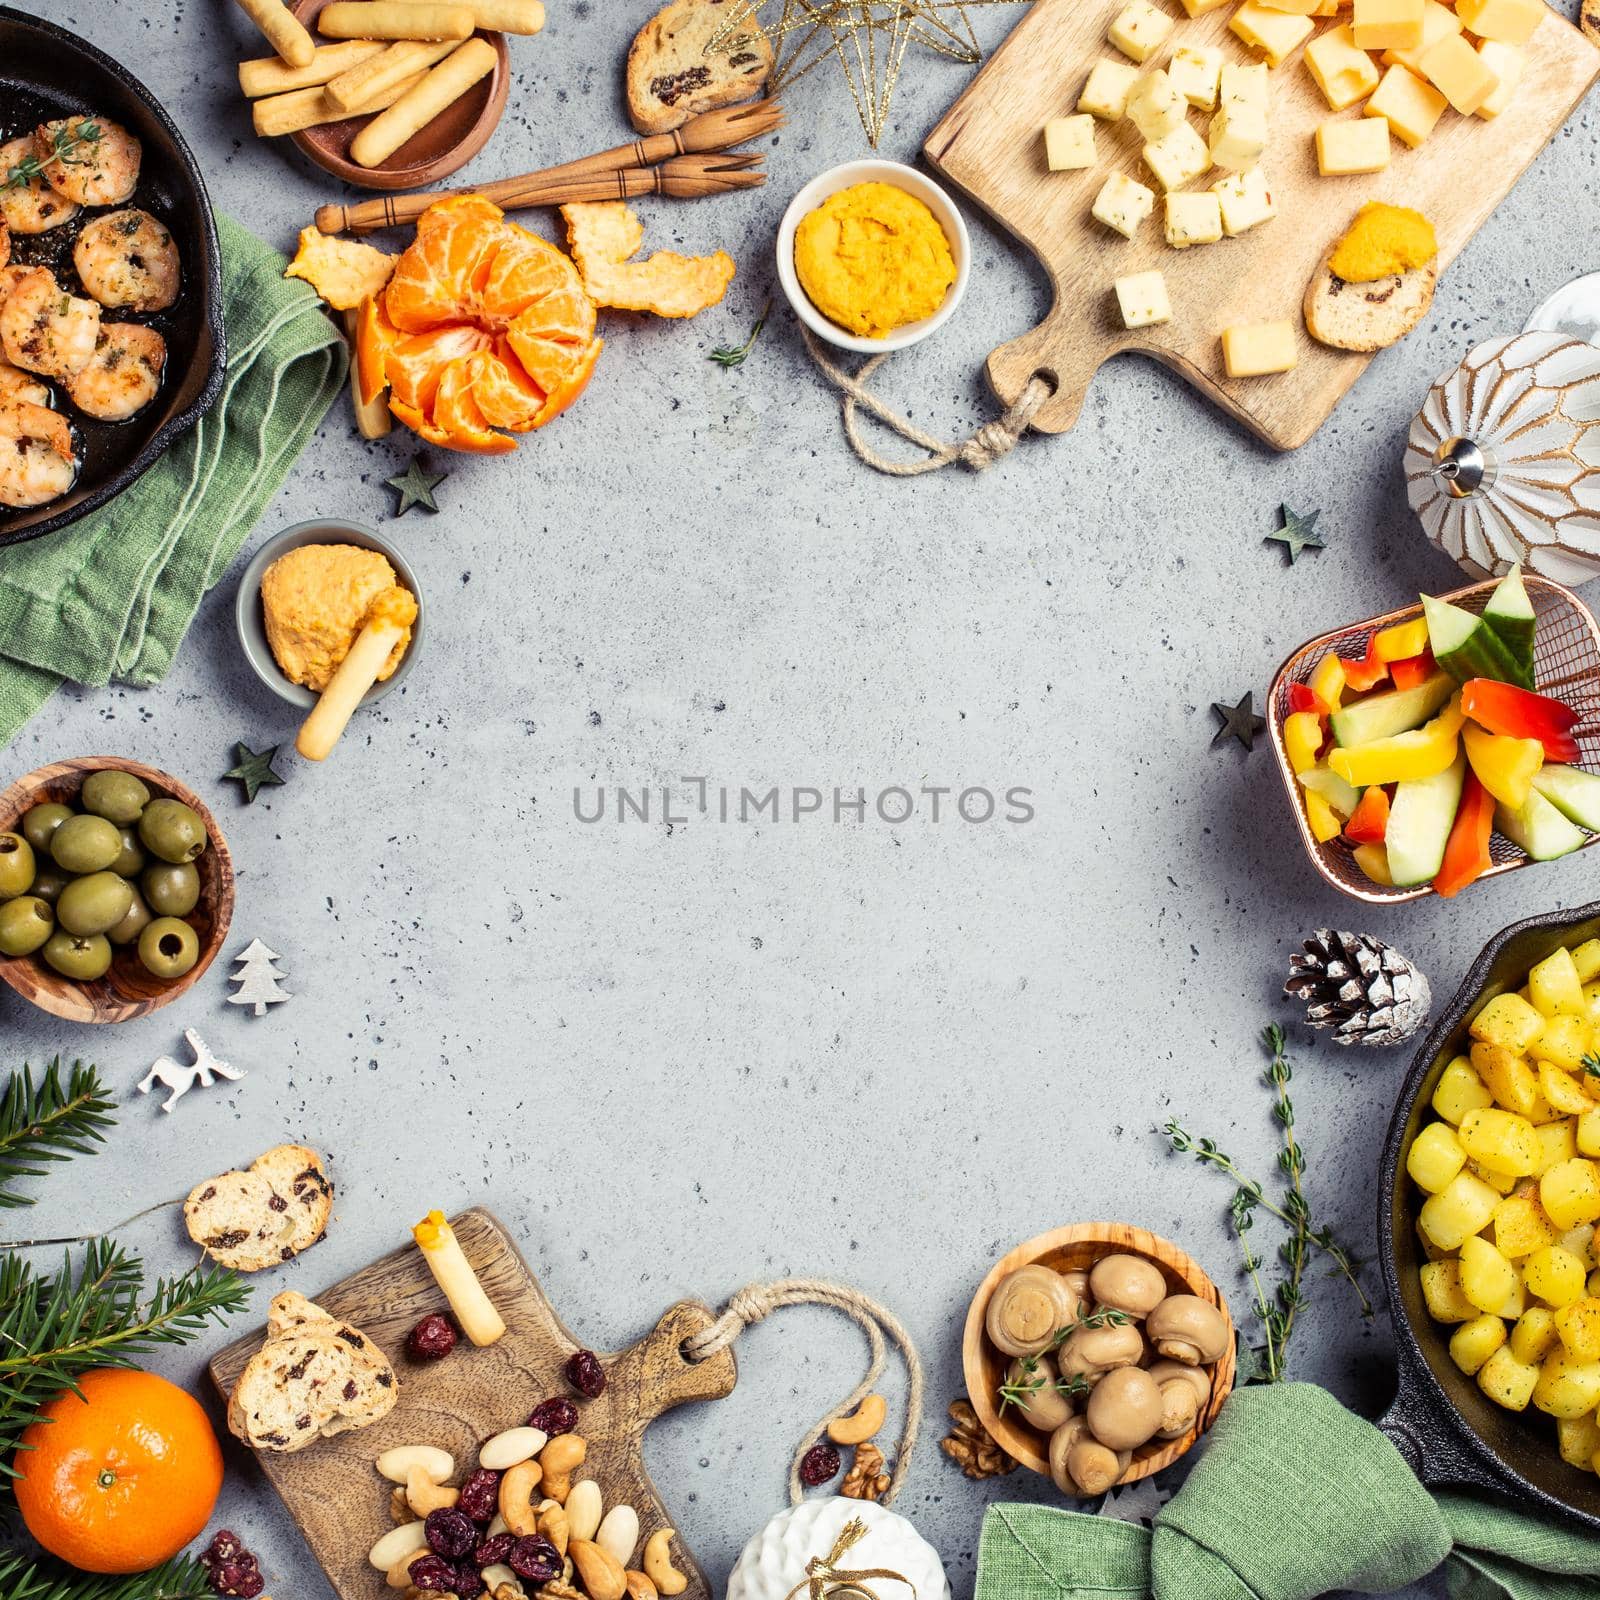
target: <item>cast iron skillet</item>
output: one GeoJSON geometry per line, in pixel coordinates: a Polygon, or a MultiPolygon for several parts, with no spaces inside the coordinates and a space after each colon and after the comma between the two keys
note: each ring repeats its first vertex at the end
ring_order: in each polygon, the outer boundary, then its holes
{"type": "Polygon", "coordinates": [[[1488,943],[1452,1000],[1414,1059],[1393,1116],[1382,1157],[1378,1236],[1396,1343],[1399,1381],[1395,1402],[1379,1424],[1425,1484],[1462,1486],[1494,1491],[1600,1532],[1600,1479],[1569,1466],[1557,1455],[1553,1419],[1533,1409],[1519,1415],[1493,1405],[1451,1361],[1447,1349],[1449,1330],[1431,1322],[1417,1276],[1425,1260],[1414,1226],[1420,1201],[1402,1165],[1405,1150],[1432,1112],[1428,1102],[1447,1062],[1470,1047],[1466,1026],[1492,997],[1521,987],[1529,968],[1561,946],[1600,936],[1599,903],[1545,914],[1507,927],[1488,943]]]}
{"type": "MultiPolygon", "coordinates": [[[[173,308],[148,317],[117,311],[114,318],[156,326],[168,343],[168,362],[162,390],[143,412],[124,424],[99,423],[70,412],[83,464],[73,490],[59,499],[32,509],[0,508],[0,548],[60,529],[107,502],[137,479],[177,437],[211,407],[222,389],[225,359],[219,248],[206,187],[193,156],[170,116],[122,65],[58,26],[0,5],[0,140],[12,138],[48,118],[97,112],[125,125],[143,145],[140,183],[129,204],[143,207],[167,224],[180,248],[183,289],[173,308]]],[[[64,226],[30,238],[13,234],[12,261],[46,264],[76,290],[70,252],[81,225],[101,211],[84,212],[64,226]]]]}

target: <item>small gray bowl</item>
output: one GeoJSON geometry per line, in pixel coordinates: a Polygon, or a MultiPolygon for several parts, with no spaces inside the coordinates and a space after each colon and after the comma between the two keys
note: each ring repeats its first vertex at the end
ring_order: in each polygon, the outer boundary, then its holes
{"type": "Polygon", "coordinates": [[[397,687],[409,675],[423,642],[425,611],[423,594],[415,572],[398,549],[367,526],[331,517],[298,523],[273,536],[258,550],[244,571],[236,597],[237,630],[244,655],[260,681],[286,702],[307,710],[317,705],[318,694],[289,680],[280,669],[267,640],[261,592],[262,579],[268,567],[284,553],[309,545],[346,544],[376,551],[388,559],[402,583],[417,598],[418,614],[412,629],[412,640],[395,672],[388,680],[375,683],[363,698],[362,705],[374,702],[397,687]]]}

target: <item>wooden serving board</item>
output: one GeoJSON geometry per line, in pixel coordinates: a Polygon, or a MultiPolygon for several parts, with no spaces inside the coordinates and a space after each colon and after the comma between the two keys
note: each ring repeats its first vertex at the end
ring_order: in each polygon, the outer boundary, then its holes
{"type": "MultiPolygon", "coordinates": [[[[1372,357],[1328,349],[1305,335],[1300,305],[1312,273],[1363,201],[1381,199],[1419,209],[1435,224],[1442,268],[1456,256],[1564,121],[1600,72],[1600,51],[1553,10],[1528,45],[1528,68],[1512,102],[1497,119],[1463,118],[1447,108],[1430,138],[1414,152],[1396,140],[1385,172],[1325,179],[1316,170],[1313,129],[1333,115],[1297,52],[1271,73],[1270,142],[1262,164],[1278,204],[1277,218],[1238,238],[1178,251],[1165,244],[1161,203],[1131,242],[1094,221],[1089,209],[1105,177],[1117,170],[1157,187],[1139,157],[1143,141],[1131,121],[1096,125],[1097,165],[1084,171],[1051,173],[1045,166],[1042,129],[1049,118],[1071,112],[1091,67],[1101,57],[1124,60],[1105,38],[1122,0],[1038,0],[928,137],[923,150],[931,165],[1037,253],[1055,290],[1052,310],[1042,325],[990,354],[987,373],[1000,400],[1011,405],[1036,372],[1052,378],[1057,388],[1032,421],[1041,432],[1060,433],[1073,426],[1094,373],[1112,355],[1135,349],[1163,361],[1272,446],[1292,450],[1312,436],[1372,357]],[[1288,318],[1298,329],[1299,363],[1289,374],[1230,381],[1221,371],[1220,332],[1229,325],[1288,318]],[[1175,315],[1170,323],[1136,331],[1123,330],[1112,288],[1114,278],[1152,267],[1164,272],[1175,315]]],[[[1162,65],[1178,45],[1220,46],[1229,61],[1257,60],[1228,29],[1232,4],[1191,20],[1167,0],[1178,26],[1144,69],[1162,65]]],[[[1195,111],[1189,121],[1204,135],[1209,114],[1195,111]]],[[[1188,187],[1202,190],[1223,174],[1214,171],[1188,187]]],[[[1550,229],[1570,227],[1571,218],[1549,217],[1550,229]]]]}
{"type": "MultiPolygon", "coordinates": [[[[476,1464],[478,1444],[503,1429],[523,1424],[534,1405],[551,1396],[572,1396],[559,1369],[580,1344],[564,1327],[502,1225],[486,1210],[475,1208],[451,1220],[462,1247],[508,1327],[496,1344],[479,1350],[463,1339],[447,1359],[426,1365],[408,1361],[403,1350],[405,1335],[424,1314],[448,1309],[416,1247],[405,1246],[311,1298],[370,1335],[391,1358],[400,1383],[400,1401],[387,1417],[370,1427],[337,1435],[292,1454],[259,1453],[260,1467],[285,1504],[342,1600],[394,1600],[366,1553],[393,1524],[388,1510],[392,1485],[378,1475],[372,1461],[385,1449],[404,1444],[433,1444],[450,1451],[457,1463],[456,1483],[476,1464]]],[[[609,1382],[598,1400],[579,1400],[579,1432],[589,1442],[586,1461],[575,1476],[595,1478],[607,1504],[630,1503],[640,1515],[640,1544],[662,1525],[675,1527],[642,1464],[642,1437],[653,1419],[684,1403],[725,1397],[736,1385],[736,1366],[731,1349],[697,1365],[683,1359],[681,1341],[715,1321],[706,1306],[683,1301],[669,1309],[648,1335],[621,1352],[600,1356],[609,1382]]],[[[264,1339],[260,1331],[222,1350],[209,1365],[212,1379],[225,1396],[264,1339]]],[[[690,1579],[683,1600],[711,1600],[711,1588],[679,1538],[674,1541],[675,1563],[690,1579]]]]}

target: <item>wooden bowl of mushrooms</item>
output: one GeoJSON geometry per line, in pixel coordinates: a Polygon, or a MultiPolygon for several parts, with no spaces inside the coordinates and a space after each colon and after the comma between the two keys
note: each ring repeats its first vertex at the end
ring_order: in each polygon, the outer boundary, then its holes
{"type": "Polygon", "coordinates": [[[1087,1498],[1169,1467],[1210,1427],[1234,1383],[1235,1332],[1223,1295],[1194,1261],[1175,1245],[1143,1229],[1115,1222],[1088,1222],[1054,1229],[1014,1248],[991,1268],[971,1303],[964,1330],[963,1363],[969,1398],[980,1421],[999,1445],[1023,1465],[1052,1479],[1064,1494],[1087,1498]]]}

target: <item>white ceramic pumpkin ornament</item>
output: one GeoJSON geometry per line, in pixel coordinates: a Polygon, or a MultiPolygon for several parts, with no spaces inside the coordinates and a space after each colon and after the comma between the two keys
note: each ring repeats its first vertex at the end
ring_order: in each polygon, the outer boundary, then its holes
{"type": "Polygon", "coordinates": [[[1527,569],[1571,586],[1600,576],[1600,348],[1559,333],[1536,331],[1493,339],[1472,348],[1458,368],[1438,377],[1411,429],[1405,456],[1408,495],[1430,541],[1475,578],[1503,575],[1519,560],[1527,569]]]}
{"type": "MultiPolygon", "coordinates": [[[[840,1559],[842,1570],[880,1569],[900,1574],[906,1585],[875,1577],[866,1586],[876,1600],[912,1600],[912,1585],[916,1600],[949,1600],[950,1589],[937,1552],[904,1517],[875,1503],[836,1496],[810,1499],[777,1513],[746,1545],[729,1579],[725,1600],[787,1600],[794,1588],[808,1584],[807,1566],[815,1558],[827,1559],[846,1523],[859,1517],[868,1532],[840,1559]]],[[[841,1600],[851,1591],[837,1586],[830,1591],[841,1600]]]]}

